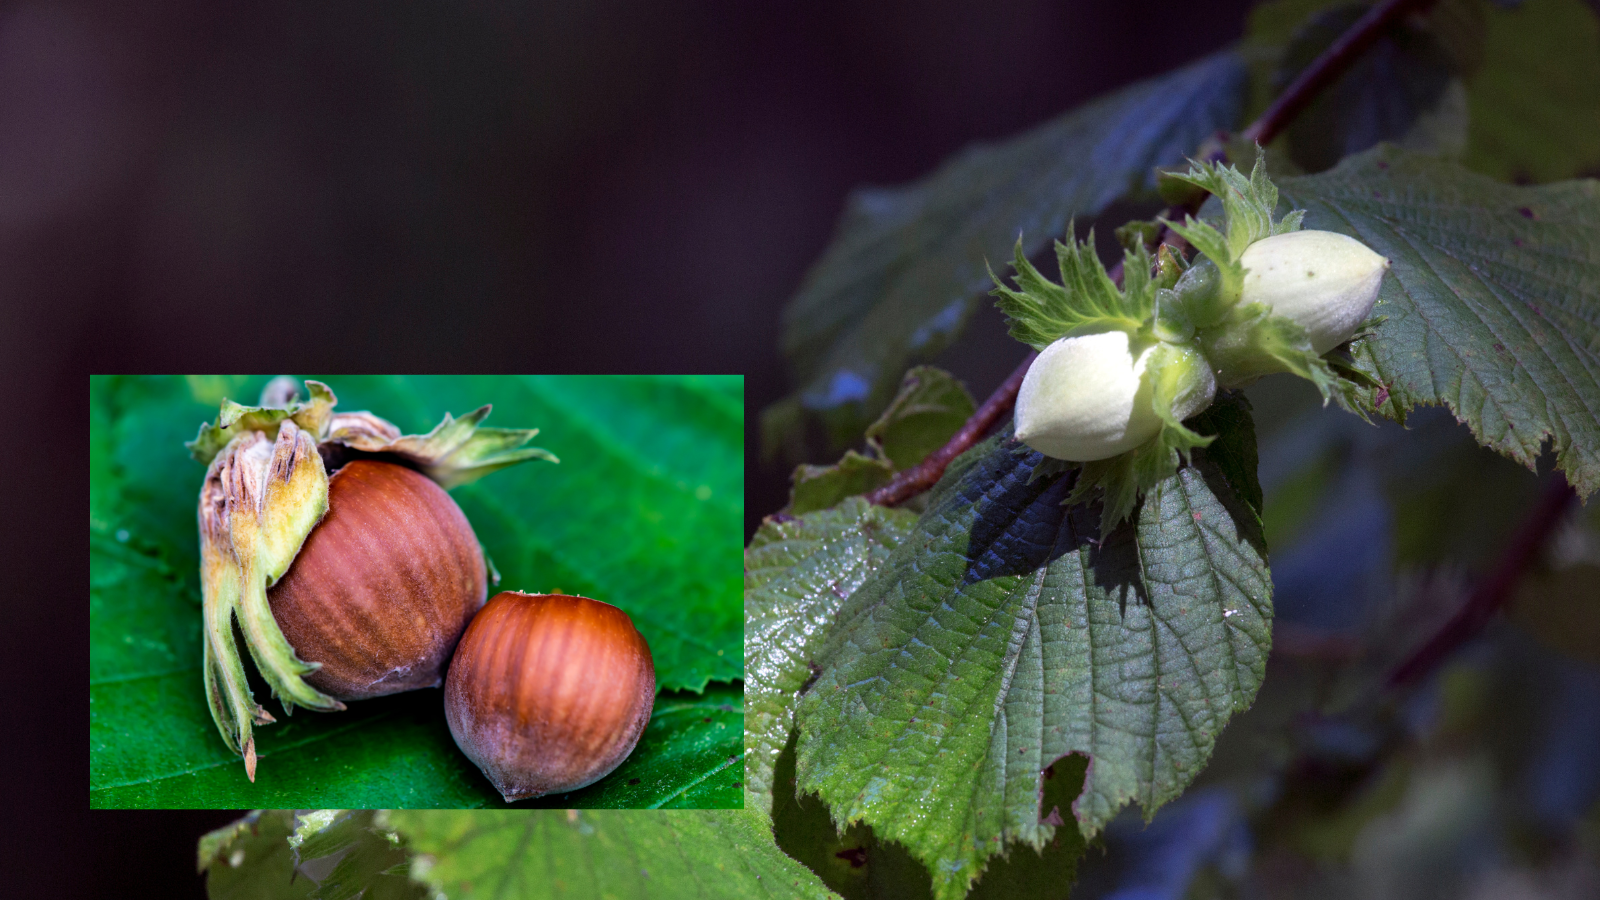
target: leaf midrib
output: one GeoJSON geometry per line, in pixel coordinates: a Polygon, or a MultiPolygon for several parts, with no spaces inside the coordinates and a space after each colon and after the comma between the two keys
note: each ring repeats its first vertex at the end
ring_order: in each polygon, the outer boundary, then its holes
{"type": "MultiPolygon", "coordinates": [[[[325,731],[273,747],[270,751],[257,754],[259,761],[310,745],[361,727],[397,716],[396,712],[384,712],[362,720],[337,726],[325,731]]],[[[154,775],[150,777],[112,784],[103,784],[91,788],[91,794],[158,782],[195,774],[220,767],[241,764],[239,757],[225,759],[199,765],[183,770],[154,775]]]]}

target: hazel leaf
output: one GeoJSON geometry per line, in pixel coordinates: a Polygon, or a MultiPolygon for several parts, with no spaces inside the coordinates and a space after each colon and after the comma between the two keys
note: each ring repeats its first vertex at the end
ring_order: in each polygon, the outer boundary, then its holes
{"type": "Polygon", "coordinates": [[[1377,412],[1397,420],[1418,405],[1447,405],[1482,444],[1532,469],[1548,442],[1559,467],[1582,496],[1600,489],[1600,185],[1590,178],[1535,187],[1505,186],[1452,163],[1382,145],[1323,174],[1283,180],[1285,200],[1306,209],[1308,227],[1349,234],[1393,262],[1374,311],[1383,318],[1351,346],[1353,365],[1388,390],[1377,412]]]}
{"type": "Polygon", "coordinates": [[[907,371],[903,377],[899,391],[886,409],[864,432],[869,446],[875,448],[898,471],[916,466],[930,453],[942,446],[973,414],[976,404],[964,384],[945,370],[932,366],[917,366],[907,371]]]}
{"type": "Polygon", "coordinates": [[[865,432],[866,454],[848,449],[837,463],[826,466],[802,464],[794,469],[788,514],[798,515],[834,506],[847,497],[867,493],[888,483],[896,472],[917,465],[930,453],[947,442],[974,412],[974,401],[964,386],[949,373],[932,366],[918,366],[907,372],[894,401],[865,432]]]}
{"type": "Polygon", "coordinates": [[[651,814],[568,809],[512,811],[392,810],[379,820],[399,833],[418,856],[411,872],[454,900],[533,900],[550,896],[554,884],[574,896],[643,900],[658,897],[695,897],[710,900],[744,900],[751,897],[835,899],[816,875],[778,849],[765,816],[750,810],[656,812],[651,814]]]}
{"type": "Polygon", "coordinates": [[[1502,181],[1546,183],[1596,172],[1600,167],[1600,131],[1593,123],[1600,120],[1600,13],[1582,0],[1527,0],[1510,9],[1508,4],[1481,3],[1484,26],[1482,63],[1467,78],[1467,141],[1463,161],[1467,167],[1502,181]]]}
{"type": "Polygon", "coordinates": [[[1262,680],[1270,637],[1271,583],[1257,514],[1243,498],[1259,496],[1253,469],[1228,456],[1253,438],[1243,402],[1226,398],[1200,426],[1221,436],[1146,495],[1137,521],[1097,540],[1098,509],[1062,505],[1071,478],[1030,478],[1041,455],[1018,451],[1004,431],[953,462],[913,531],[845,603],[817,663],[820,672],[798,707],[797,791],[819,793],[840,828],[864,820],[881,839],[900,842],[929,869],[937,898],[959,898],[997,853],[1044,846],[1055,832],[1039,802],[1041,771],[1071,753],[1088,757],[1088,771],[1069,826],[1091,837],[1125,804],[1137,800],[1147,816],[1181,792],[1199,772],[1228,718],[1249,706],[1262,680]]]}
{"type": "Polygon", "coordinates": [[[917,519],[911,512],[873,505],[852,497],[832,508],[782,520],[766,519],[745,551],[745,637],[746,699],[751,708],[745,723],[746,777],[745,807],[771,810],[773,765],[790,736],[798,692],[811,676],[811,661],[819,652],[840,605],[886,559],[917,519]]]}

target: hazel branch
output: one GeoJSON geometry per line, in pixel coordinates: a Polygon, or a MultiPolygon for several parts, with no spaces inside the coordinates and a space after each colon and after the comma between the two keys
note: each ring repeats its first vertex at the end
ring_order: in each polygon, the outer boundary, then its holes
{"type": "MultiPolygon", "coordinates": [[[[1386,0],[1371,9],[1307,67],[1257,119],[1244,129],[1240,136],[1261,145],[1269,144],[1327,87],[1340,77],[1382,33],[1402,16],[1430,8],[1436,0],[1386,0]]],[[[888,484],[865,495],[871,503],[894,506],[936,485],[949,463],[983,438],[1013,406],[1019,387],[1037,353],[1030,351],[1006,380],[984,402],[969,420],[941,447],[916,466],[898,473],[888,484]]],[[[1162,217],[1176,222],[1197,212],[1199,203],[1170,207],[1162,217]]],[[[1164,226],[1156,243],[1185,247],[1183,238],[1164,226]]],[[[1120,287],[1124,278],[1120,261],[1108,273],[1120,287]]],[[[1223,162],[1227,155],[1219,149],[1206,155],[1208,162],[1223,162]]]]}
{"type": "Polygon", "coordinates": [[[1295,78],[1259,118],[1240,134],[1243,139],[1265,146],[1277,137],[1325,89],[1341,76],[1383,33],[1403,16],[1424,11],[1432,6],[1437,0],[1386,0],[1370,9],[1295,78]]]}

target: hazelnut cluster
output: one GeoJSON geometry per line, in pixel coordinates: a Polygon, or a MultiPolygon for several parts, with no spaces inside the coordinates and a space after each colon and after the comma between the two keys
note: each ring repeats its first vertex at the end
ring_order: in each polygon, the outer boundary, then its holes
{"type": "Polygon", "coordinates": [[[1012,334],[1040,351],[1017,392],[1015,438],[1047,457],[1082,465],[1070,503],[1083,499],[1097,486],[1105,489],[1104,529],[1129,515],[1139,494],[1175,470],[1181,456],[1212,441],[1183,424],[1210,406],[1219,389],[1237,387],[1273,372],[1290,372],[1312,380],[1325,396],[1360,414],[1361,373],[1328,354],[1356,336],[1373,311],[1389,261],[1349,235],[1300,229],[1301,211],[1276,219],[1277,192],[1259,159],[1249,179],[1230,167],[1199,164],[1176,179],[1208,190],[1222,202],[1226,230],[1195,220],[1165,223],[1201,252],[1192,263],[1166,246],[1154,262],[1141,242],[1126,255],[1124,286],[1115,285],[1086,244],[1057,245],[1062,283],[1046,280],[1017,250],[1015,290],[998,283],[994,293],[1011,322],[1012,334]]]}
{"type": "Polygon", "coordinates": [[[458,420],[449,415],[428,435],[403,436],[394,425],[367,412],[336,413],[332,390],[311,380],[305,402],[291,380],[270,382],[258,407],[224,401],[219,415],[187,446],[208,467],[199,502],[204,626],[204,682],[211,712],[223,739],[242,759],[253,782],[257,762],[252,728],[275,720],[251,695],[235,634],[236,625],[261,675],[284,706],[336,712],[352,701],[444,684],[447,719],[459,746],[509,801],[575,789],[609,774],[632,752],[650,718],[655,691],[653,662],[646,642],[623,611],[600,601],[568,596],[501,593],[485,606],[489,568],[473,529],[446,489],[524,460],[557,460],[545,450],[524,446],[538,431],[481,427],[488,405],[458,420]]]}

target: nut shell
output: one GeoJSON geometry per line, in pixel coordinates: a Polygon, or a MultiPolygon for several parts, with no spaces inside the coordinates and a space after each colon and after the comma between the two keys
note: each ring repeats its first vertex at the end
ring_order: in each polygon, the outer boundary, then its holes
{"type": "Polygon", "coordinates": [[[288,571],[268,593],[273,615],[299,658],[322,666],[304,680],[340,700],[355,700],[439,685],[456,644],[486,595],[486,574],[482,551],[465,516],[447,493],[429,478],[400,465],[360,459],[344,466],[330,478],[328,512],[306,541],[288,571]]]}
{"type": "Polygon", "coordinates": [[[583,597],[504,592],[495,596],[470,624],[452,661],[445,689],[446,718],[458,745],[509,802],[590,785],[612,771],[629,755],[650,720],[655,690],[654,667],[649,647],[622,609],[583,597]]]}

